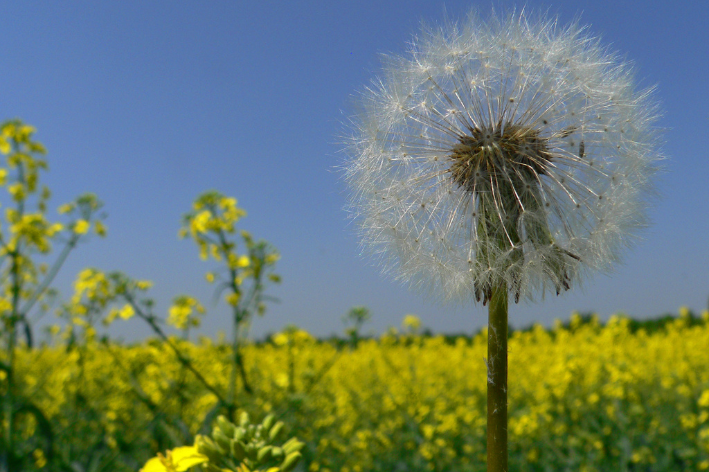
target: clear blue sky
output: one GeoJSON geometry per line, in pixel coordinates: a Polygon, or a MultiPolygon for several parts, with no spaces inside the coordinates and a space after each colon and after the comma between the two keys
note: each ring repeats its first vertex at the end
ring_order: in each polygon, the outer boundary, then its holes
{"type": "MultiPolygon", "coordinates": [[[[252,332],[257,337],[293,322],[318,336],[342,331],[341,317],[353,305],[368,305],[374,317],[367,329],[379,332],[414,312],[435,332],[470,332],[486,324],[487,312],[483,306],[440,307],[381,275],[378,268],[362,256],[353,229],[343,210],[346,189],[335,168],[344,158],[337,140],[355,92],[369,82],[379,70],[379,52],[402,52],[421,22],[463,16],[473,4],[486,16],[492,3],[463,1],[399,1],[313,2],[227,1],[140,1],[110,2],[11,2],[3,6],[3,26],[0,30],[0,119],[19,117],[38,128],[37,138],[47,146],[50,169],[44,180],[54,192],[50,211],[81,193],[93,191],[105,202],[109,237],[84,244],[74,252],[55,285],[67,296],[76,272],[87,266],[123,271],[133,277],[153,280],[158,313],[164,314],[173,295],[186,293],[198,296],[209,310],[202,332],[210,336],[229,326],[224,306],[212,307],[212,287],[205,282],[204,273],[215,266],[200,260],[193,242],[176,238],[181,218],[198,194],[212,188],[237,198],[248,214],[240,226],[273,243],[283,255],[278,267],[284,282],[270,292],[282,300],[254,322],[252,332]]],[[[597,275],[565,296],[510,307],[510,323],[520,327],[536,321],[548,325],[556,318],[567,319],[573,310],[597,312],[603,319],[620,310],[640,319],[674,311],[683,304],[697,311],[706,308],[709,295],[709,28],[709,3],[684,0],[676,2],[584,0],[558,3],[527,2],[529,8],[549,8],[565,24],[579,16],[603,42],[635,63],[641,86],[657,84],[664,115],[659,124],[666,129],[665,172],[657,181],[662,198],[652,212],[653,225],[611,276],[597,275]]],[[[115,324],[110,333],[132,340],[149,332],[139,320],[115,324]]],[[[512,6],[513,2],[495,2],[496,7],[512,6]]]]}

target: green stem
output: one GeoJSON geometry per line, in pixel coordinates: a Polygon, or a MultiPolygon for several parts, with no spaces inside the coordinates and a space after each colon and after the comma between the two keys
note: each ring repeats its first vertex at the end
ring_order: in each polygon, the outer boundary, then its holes
{"type": "MultiPolygon", "coordinates": [[[[8,334],[8,347],[7,394],[5,406],[5,418],[7,422],[7,428],[5,432],[5,447],[0,462],[0,469],[4,472],[12,472],[12,453],[14,452],[13,435],[15,401],[14,394],[15,387],[14,376],[15,348],[17,343],[17,333],[16,329],[20,316],[19,308],[22,282],[20,276],[21,241],[18,236],[15,248],[9,252],[11,259],[11,275],[12,311],[9,319],[8,334]]],[[[25,181],[23,166],[21,161],[18,165],[18,174],[17,181],[23,185],[25,181]]],[[[24,200],[20,199],[17,206],[20,220],[24,214],[24,200]]],[[[17,153],[17,143],[14,147],[17,153]]]]}
{"type": "Polygon", "coordinates": [[[493,291],[489,306],[488,347],[487,408],[487,472],[508,472],[507,415],[507,373],[508,369],[507,348],[508,316],[508,298],[507,287],[505,283],[500,283],[493,291]]]}
{"type": "Polygon", "coordinates": [[[218,400],[223,405],[230,405],[230,402],[227,402],[215,387],[209,383],[199,371],[192,364],[190,360],[183,355],[179,349],[168,337],[156,323],[154,316],[143,313],[139,305],[130,294],[126,293],[122,295],[128,303],[132,306],[136,314],[142,319],[148,323],[153,330],[173,351],[176,357],[181,364],[192,372],[195,376],[218,400]]]}
{"type": "MultiPolygon", "coordinates": [[[[232,306],[233,321],[232,332],[232,361],[229,386],[228,399],[231,404],[235,403],[236,391],[236,382],[237,370],[242,382],[246,393],[251,394],[253,391],[248,381],[243,360],[243,354],[241,350],[242,325],[247,312],[241,309],[237,306],[232,306]]],[[[225,261],[229,261],[230,250],[230,245],[223,230],[219,230],[217,234],[219,242],[219,247],[225,261]]],[[[236,284],[237,270],[233,267],[229,267],[230,280],[229,287],[234,294],[241,295],[240,287],[236,284]]],[[[230,420],[235,421],[235,411],[230,411],[230,420]]]]}
{"type": "Polygon", "coordinates": [[[248,395],[254,393],[247,379],[243,358],[243,353],[241,352],[242,326],[245,317],[244,312],[238,307],[233,307],[233,316],[234,320],[233,324],[232,345],[232,368],[230,376],[230,383],[229,400],[234,401],[236,393],[236,380],[237,372],[240,377],[243,384],[244,390],[248,395]]]}
{"type": "Polygon", "coordinates": [[[20,311],[21,316],[24,317],[28,314],[35,304],[41,297],[50,285],[70,253],[72,249],[74,249],[79,239],[79,235],[73,234],[65,246],[57,259],[49,271],[42,282],[34,292],[31,297],[22,308],[20,311]]]}

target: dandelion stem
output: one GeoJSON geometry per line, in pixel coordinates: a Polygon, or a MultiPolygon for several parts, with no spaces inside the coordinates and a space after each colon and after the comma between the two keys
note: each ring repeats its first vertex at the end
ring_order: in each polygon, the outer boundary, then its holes
{"type": "Polygon", "coordinates": [[[489,305],[488,338],[488,372],[487,395],[487,472],[508,472],[507,417],[507,373],[508,369],[507,350],[508,310],[508,296],[506,284],[502,281],[493,291],[489,305]]]}

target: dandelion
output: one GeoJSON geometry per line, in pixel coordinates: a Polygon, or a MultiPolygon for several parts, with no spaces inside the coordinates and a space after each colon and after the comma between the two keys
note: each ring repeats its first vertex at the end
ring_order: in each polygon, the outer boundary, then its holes
{"type": "Polygon", "coordinates": [[[361,111],[353,117],[345,173],[352,190],[350,210],[359,221],[363,245],[380,257],[385,271],[420,291],[425,291],[445,301],[490,303],[488,411],[500,415],[495,428],[488,428],[488,455],[491,447],[490,436],[504,437],[505,457],[502,467],[506,468],[507,300],[533,299],[550,291],[559,294],[580,283],[586,272],[607,271],[646,223],[647,196],[660,154],[657,130],[652,127],[658,112],[649,90],[636,91],[630,67],[608,52],[577,23],[561,28],[555,19],[520,12],[501,17],[493,14],[486,24],[473,14],[463,23],[451,22],[440,28],[424,28],[405,56],[385,56],[383,74],[361,93],[361,111]]]}

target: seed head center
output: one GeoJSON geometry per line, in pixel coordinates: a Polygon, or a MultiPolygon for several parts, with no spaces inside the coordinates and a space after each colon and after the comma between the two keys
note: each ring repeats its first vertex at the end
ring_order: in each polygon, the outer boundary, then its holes
{"type": "Polygon", "coordinates": [[[470,135],[459,136],[459,143],[455,144],[450,152],[451,165],[449,171],[454,182],[460,187],[472,193],[490,189],[491,182],[496,182],[496,185],[537,182],[537,177],[546,173],[552,156],[548,149],[547,143],[548,139],[541,136],[539,132],[533,128],[515,125],[498,126],[470,129],[470,135]]]}

